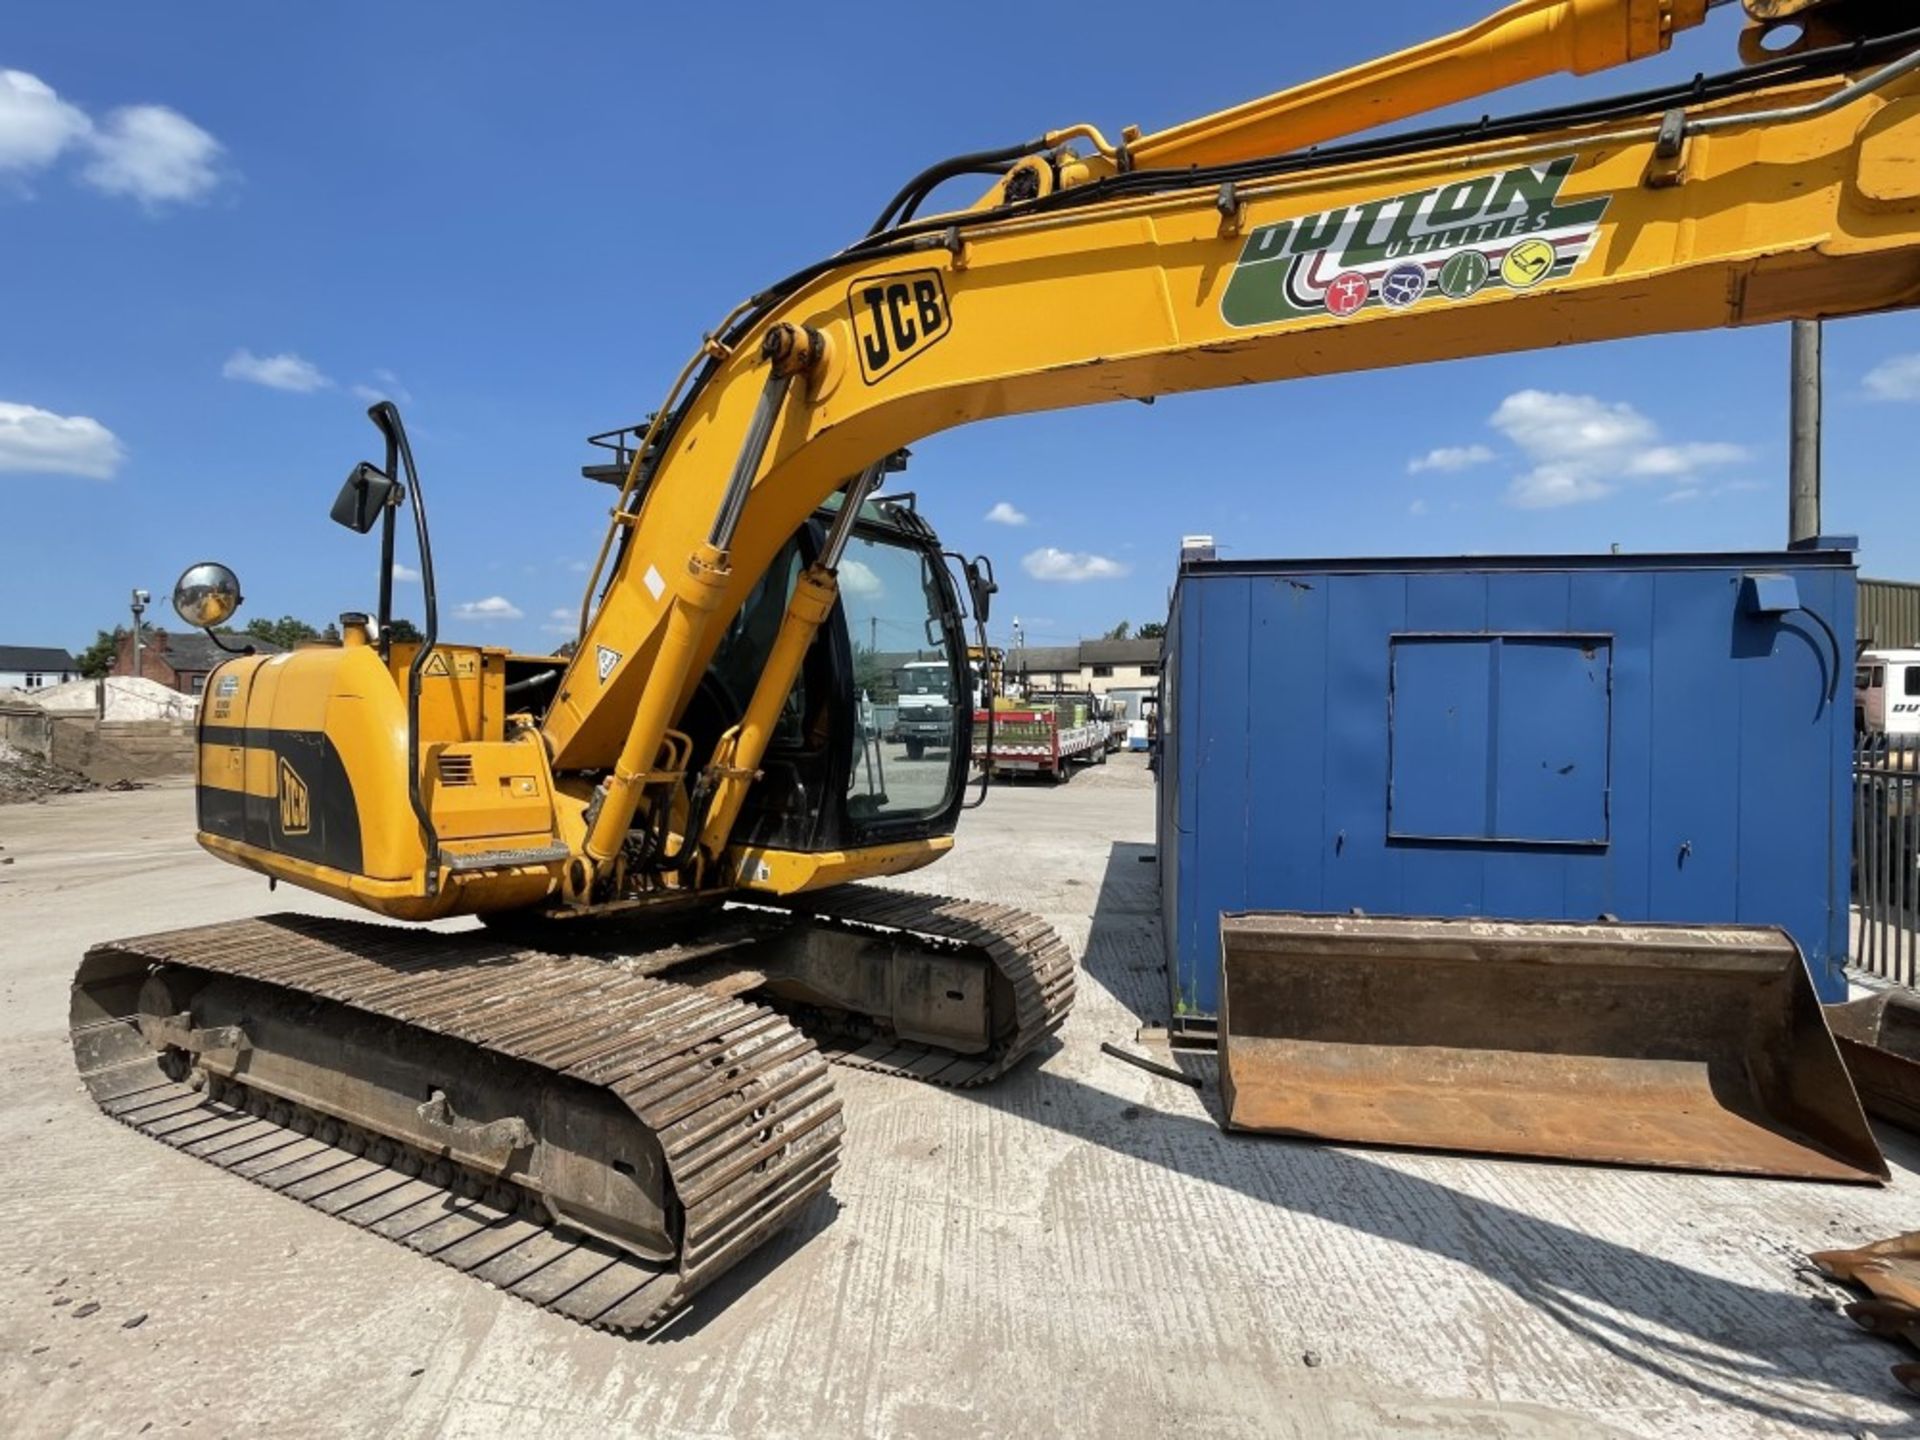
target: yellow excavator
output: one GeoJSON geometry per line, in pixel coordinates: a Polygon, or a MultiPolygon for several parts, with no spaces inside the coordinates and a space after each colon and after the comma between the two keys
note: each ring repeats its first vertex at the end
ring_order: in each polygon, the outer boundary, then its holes
{"type": "MultiPolygon", "coordinates": [[[[581,1321],[629,1333],[655,1325],[804,1206],[835,1169],[842,1126],[828,1065],[836,1059],[938,1084],[981,1085],[1033,1054],[1062,1022],[1074,990],[1071,954],[1041,919],[1001,906],[859,884],[939,860],[965,803],[972,705],[949,706],[952,742],[911,761],[873,721],[861,680],[905,655],[948,662],[951,696],[969,694],[966,617],[987,618],[992,568],[947,556],[910,499],[881,493],[909,441],[996,415],[1626,336],[1883,311],[1920,301],[1920,31],[1908,6],[1859,0],[1749,0],[1737,67],[1661,89],[1473,123],[1395,130],[1407,118],[1551,73],[1586,74],[1658,54],[1708,15],[1711,0],[1521,0],[1463,32],[1150,135],[1078,125],[932,166],[906,183],[860,240],[745,299],[714,325],[646,422],[607,437],[612,508],[569,655],[532,657],[441,640],[422,482],[397,411],[374,406],[385,458],[352,470],[333,518],[381,538],[379,614],[343,616],[341,644],[231,658],[210,677],[199,726],[199,843],[224,860],[406,923],[479,915],[469,931],[282,915],[105,943],[88,952],[73,986],[73,1041],[81,1073],[101,1108],[140,1131],[581,1321]],[[395,530],[410,508],[424,590],[423,638],[401,642],[391,622],[395,530]],[[985,190],[967,209],[922,213],[937,188],[975,175],[985,190]]],[[[210,564],[189,570],[175,596],[181,616],[216,633],[240,602],[232,572],[210,564]]]]}

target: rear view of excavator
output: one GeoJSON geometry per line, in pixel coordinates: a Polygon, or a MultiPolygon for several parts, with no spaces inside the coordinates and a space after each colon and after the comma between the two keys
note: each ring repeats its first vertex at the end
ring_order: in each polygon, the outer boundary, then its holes
{"type": "MultiPolygon", "coordinates": [[[[332,518],[380,539],[378,612],[342,616],[342,643],[270,656],[236,653],[210,677],[198,731],[198,840],[222,860],[372,912],[384,922],[280,916],[106,942],[89,951],[73,984],[73,1045],[82,1076],[104,1110],[139,1131],[583,1322],[627,1332],[652,1327],[792,1217],[830,1181],[843,1132],[832,1063],[940,1085],[985,1085],[1042,1048],[1072,1004],[1073,960],[1046,922],[1000,905],[867,886],[946,854],[966,800],[975,705],[991,724],[990,666],[970,667],[996,589],[989,564],[947,554],[909,496],[881,493],[919,436],[993,415],[1628,335],[1883,311],[1920,302],[1920,37],[1890,4],[1750,2],[1744,68],[1614,100],[1381,136],[1377,128],[1538,76],[1589,73],[1656,54],[1708,15],[1709,0],[1522,0],[1464,32],[1148,136],[1080,125],[931,167],[905,185],[863,239],[760,290],[720,319],[644,423],[599,437],[611,512],[567,653],[535,656],[442,640],[422,482],[397,410],[373,406],[385,456],[351,470],[332,518]],[[947,707],[928,707],[910,747],[873,717],[890,675],[944,670],[947,707]],[[410,518],[424,607],[419,639],[399,639],[390,580],[403,516],[410,518]],[[961,176],[983,176],[988,192],[966,210],[920,215],[935,189],[961,176]],[[456,933],[408,926],[460,915],[485,927],[456,933]]],[[[208,563],[183,575],[175,607],[217,639],[241,600],[233,573],[208,563]]],[[[1873,1178],[1850,1116],[1805,1122],[1842,1178],[1873,1178]]],[[[1714,1033],[1722,1049],[1805,1031],[1761,1015],[1714,1033]]],[[[1779,1005],[1800,1003],[1771,958],[1748,974],[1779,1005]]],[[[1537,1017],[1579,1031],[1579,1010],[1542,999],[1537,1017]]],[[[1237,977],[1233,1011],[1273,1021],[1237,977]]],[[[1564,1028],[1528,1043],[1578,1052],[1564,1028]]],[[[1445,1055],[1419,1083],[1447,1084],[1445,1055]]]]}

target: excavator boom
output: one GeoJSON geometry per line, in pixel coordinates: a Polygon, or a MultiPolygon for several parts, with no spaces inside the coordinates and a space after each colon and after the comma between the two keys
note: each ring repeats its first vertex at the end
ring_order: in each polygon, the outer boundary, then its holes
{"type": "MultiPolygon", "coordinates": [[[[1133,170],[1019,203],[896,226],[768,290],[731,316],[659,416],[615,519],[608,583],[597,591],[567,681],[541,727],[560,768],[644,770],[710,657],[714,634],[801,519],[871,459],[940,429],[996,415],[1597,340],[1895,309],[1920,298],[1919,34],[1903,32],[1646,97],[1509,121],[1203,169],[1133,170]],[[803,344],[804,376],[781,375],[788,357],[803,344]]],[[[621,810],[643,803],[636,784],[595,814],[603,837],[622,831],[621,810]]]]}

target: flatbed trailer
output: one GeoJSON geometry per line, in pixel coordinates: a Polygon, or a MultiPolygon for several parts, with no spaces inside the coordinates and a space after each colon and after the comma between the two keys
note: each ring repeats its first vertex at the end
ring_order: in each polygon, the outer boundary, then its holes
{"type": "Polygon", "coordinates": [[[1071,766],[1106,762],[1109,725],[1103,720],[1087,719],[1085,723],[1061,725],[1060,705],[1039,704],[1029,708],[996,711],[992,718],[992,754],[987,754],[988,716],[985,710],[976,711],[974,721],[973,762],[992,776],[1029,774],[1064,780],[1071,766]]]}

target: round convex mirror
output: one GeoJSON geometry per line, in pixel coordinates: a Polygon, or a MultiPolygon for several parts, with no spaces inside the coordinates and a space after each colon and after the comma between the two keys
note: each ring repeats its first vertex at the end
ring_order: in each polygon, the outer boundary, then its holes
{"type": "Polygon", "coordinates": [[[238,579],[230,568],[216,562],[202,562],[189,567],[179,578],[173,592],[173,607],[183,621],[197,628],[210,629],[223,624],[237,612],[243,600],[238,579]]]}

